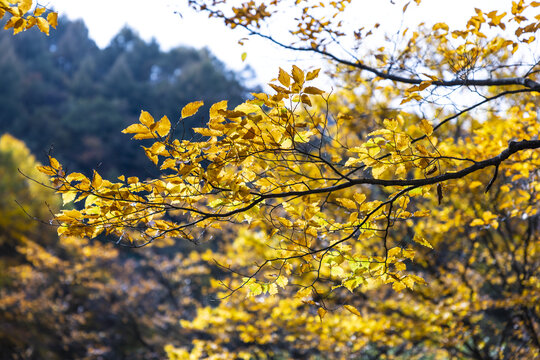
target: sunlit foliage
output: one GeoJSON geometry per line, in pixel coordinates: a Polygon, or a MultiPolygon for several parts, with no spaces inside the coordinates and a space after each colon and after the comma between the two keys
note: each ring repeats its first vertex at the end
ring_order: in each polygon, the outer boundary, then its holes
{"type": "MultiPolygon", "coordinates": [[[[365,38],[377,32],[377,27],[345,33],[340,23],[352,1],[191,1],[194,8],[291,50],[307,52],[328,58],[334,66],[330,74],[343,86],[332,93],[315,84],[320,69],[279,68],[270,93],[258,93],[237,107],[229,108],[226,100],[210,106],[207,125],[193,130],[199,135],[190,140],[178,140],[176,131],[185,120],[196,114],[203,103],[197,100],[183,107],[178,121],[141,111],[139,122],[123,130],[137,140],[152,140],[143,151],[163,175],[150,179],[122,176],[110,181],[98,174],[68,173],[53,156],[39,170],[50,177],[54,188],[69,207],[55,215],[53,222],[62,238],[113,236],[117,244],[135,248],[180,239],[197,243],[216,237],[216,246],[201,255],[200,261],[219,264],[230,273],[221,280],[223,301],[214,307],[200,307],[196,317],[180,324],[202,334],[193,344],[166,347],[171,358],[359,357],[388,358],[537,358],[540,354],[539,264],[540,126],[538,119],[539,71],[535,35],[540,27],[539,2],[508,1],[508,8],[494,11],[475,9],[463,28],[452,29],[445,23],[420,24],[416,29],[400,29],[399,36],[389,39],[390,47],[364,48],[365,38]],[[285,39],[273,34],[271,23],[290,13],[296,22],[285,39]],[[350,52],[338,50],[352,40],[350,52]]],[[[402,3],[405,17],[410,6],[421,6],[420,1],[402,3]]]]}
{"type": "Polygon", "coordinates": [[[13,33],[16,34],[36,26],[42,32],[49,35],[50,27],[56,28],[58,21],[58,14],[55,12],[47,12],[46,7],[36,6],[32,12],[33,0],[0,0],[0,20],[8,13],[10,16],[3,29],[8,29],[13,28],[13,33]]]}

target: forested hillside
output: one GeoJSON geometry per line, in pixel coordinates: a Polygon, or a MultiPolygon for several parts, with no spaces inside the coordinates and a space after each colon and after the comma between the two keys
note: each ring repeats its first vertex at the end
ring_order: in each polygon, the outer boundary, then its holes
{"type": "MultiPolygon", "coordinates": [[[[65,19],[60,21],[58,28],[47,37],[36,31],[24,32],[15,38],[7,32],[0,32],[0,134],[7,132],[24,141],[38,158],[42,158],[51,149],[74,170],[89,170],[97,168],[107,174],[114,175],[120,170],[145,177],[152,173],[153,168],[146,165],[145,156],[139,145],[129,141],[120,131],[137,119],[142,108],[175,120],[179,117],[181,107],[193,99],[202,99],[210,103],[227,98],[231,104],[240,102],[248,95],[238,76],[227,70],[209,51],[180,47],[164,52],[155,41],[145,42],[132,30],[124,28],[105,49],[99,49],[88,36],[88,31],[82,21],[71,22],[65,19]]],[[[200,124],[202,117],[185,123],[185,129],[179,129],[176,135],[190,137],[193,124],[200,124]]]]}

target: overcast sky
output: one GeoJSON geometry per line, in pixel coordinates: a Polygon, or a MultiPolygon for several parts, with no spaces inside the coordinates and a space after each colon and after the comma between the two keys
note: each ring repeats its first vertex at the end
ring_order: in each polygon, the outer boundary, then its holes
{"type": "MultiPolygon", "coordinates": [[[[254,69],[260,82],[266,83],[276,76],[278,67],[289,69],[293,63],[304,68],[320,65],[322,59],[280,49],[263,39],[251,38],[242,46],[238,44],[238,40],[246,36],[242,31],[228,29],[218,19],[209,19],[207,15],[196,13],[187,7],[187,0],[42,0],[41,4],[54,8],[61,14],[73,19],[82,18],[88,27],[91,37],[101,47],[105,47],[124,25],[128,25],[136,30],[144,40],[155,38],[164,50],[180,45],[188,45],[198,48],[207,47],[231,69],[239,70],[249,65],[254,69]],[[248,52],[245,62],[240,61],[242,52],[248,52]]],[[[511,0],[455,0],[451,1],[433,0],[424,0],[419,12],[413,2],[404,19],[407,25],[415,25],[422,21],[429,23],[444,21],[450,24],[461,25],[472,13],[474,5],[487,10],[502,9],[501,4],[510,4],[511,0]]],[[[401,8],[404,3],[396,0],[397,6],[391,6],[390,0],[354,0],[347,11],[348,21],[345,26],[350,28],[364,26],[368,28],[375,22],[379,21],[388,32],[394,32],[401,26],[402,18],[401,8]]],[[[284,28],[282,24],[271,24],[277,28],[284,28]]]]}

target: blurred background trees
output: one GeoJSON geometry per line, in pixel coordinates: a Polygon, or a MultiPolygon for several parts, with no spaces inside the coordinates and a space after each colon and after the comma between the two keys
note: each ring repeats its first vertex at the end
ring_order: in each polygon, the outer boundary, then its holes
{"type": "MultiPolygon", "coordinates": [[[[100,171],[110,176],[119,174],[119,169],[132,175],[148,176],[152,170],[138,144],[131,142],[120,131],[137,119],[142,108],[177,120],[183,105],[194,99],[202,99],[210,103],[227,98],[231,104],[239,104],[248,94],[240,76],[226,69],[209,51],[182,47],[163,52],[155,41],[145,42],[131,29],[123,28],[105,49],[99,49],[90,38],[83,22],[60,19],[58,28],[48,36],[36,31],[29,31],[13,36],[8,30],[0,33],[0,134],[6,132],[24,141],[33,153],[40,157],[53,148],[72,170],[87,171],[99,167],[100,171]]],[[[191,127],[201,122],[200,116],[185,124],[185,137],[191,137],[191,127]]]]}

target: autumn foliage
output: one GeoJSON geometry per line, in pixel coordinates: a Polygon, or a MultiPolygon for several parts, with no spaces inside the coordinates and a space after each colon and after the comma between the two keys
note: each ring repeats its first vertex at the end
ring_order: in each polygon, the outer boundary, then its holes
{"type": "Polygon", "coordinates": [[[49,35],[50,27],[56,28],[58,21],[58,14],[55,12],[47,11],[46,7],[38,6],[34,7],[32,13],[33,1],[31,0],[0,0],[0,20],[7,14],[10,15],[8,20],[4,27],[6,29],[12,28],[14,34],[16,34],[36,26],[38,27],[40,31],[49,35]]]}
{"type": "MultiPolygon", "coordinates": [[[[196,135],[188,140],[177,137],[183,121],[195,115],[204,103],[196,100],[182,108],[179,120],[142,111],[138,122],[123,130],[137,140],[153,141],[142,149],[162,175],[151,179],[123,176],[106,180],[96,171],[90,174],[68,173],[53,155],[39,170],[49,176],[65,207],[52,220],[61,239],[110,237],[120,247],[168,246],[178,239],[202,245],[186,259],[186,269],[195,264],[214,270],[215,277],[206,293],[218,302],[196,304],[196,316],[180,319],[181,327],[192,334],[189,343],[173,342],[165,348],[170,358],[412,358],[533,359],[540,356],[540,213],[540,149],[538,110],[540,86],[536,34],[540,27],[539,2],[507,1],[508,8],[486,11],[477,8],[460,29],[442,22],[420,24],[414,29],[403,28],[383,46],[369,47],[369,39],[380,31],[379,26],[347,32],[342,23],[353,5],[351,1],[288,1],[244,2],[190,0],[191,7],[224,21],[230,28],[240,28],[290,50],[310,53],[331,61],[330,75],[340,87],[330,92],[320,79],[320,69],[278,68],[269,93],[255,93],[241,105],[230,108],[226,100],[210,105],[206,126],[193,129],[196,135]],[[292,15],[296,24],[285,34],[266,32],[270,23],[292,15]]],[[[421,2],[402,3],[403,18],[421,2]]]]}

